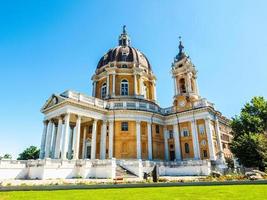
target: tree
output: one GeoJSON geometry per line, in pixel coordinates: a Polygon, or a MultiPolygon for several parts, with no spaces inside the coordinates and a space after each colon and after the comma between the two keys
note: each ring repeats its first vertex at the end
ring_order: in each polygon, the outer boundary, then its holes
{"type": "Polygon", "coordinates": [[[267,101],[262,97],[254,97],[250,102],[245,104],[244,108],[241,109],[240,116],[233,117],[231,124],[233,136],[233,140],[230,146],[233,153],[238,159],[240,163],[246,167],[259,167],[262,171],[265,167],[267,162],[267,101]]]}
{"type": "Polygon", "coordinates": [[[18,160],[26,160],[33,159],[37,159],[39,158],[39,154],[40,150],[36,147],[35,146],[31,146],[27,148],[23,151],[23,152],[19,154],[18,160]]]}
{"type": "Polygon", "coordinates": [[[12,159],[12,156],[9,154],[5,154],[4,156],[0,156],[0,160],[3,159],[12,159]]]}
{"type": "Polygon", "coordinates": [[[2,157],[5,159],[12,159],[12,156],[10,154],[6,154],[2,157]]]}
{"type": "Polygon", "coordinates": [[[227,164],[228,169],[234,169],[234,160],[233,159],[229,157],[225,157],[225,160],[227,164]]]}

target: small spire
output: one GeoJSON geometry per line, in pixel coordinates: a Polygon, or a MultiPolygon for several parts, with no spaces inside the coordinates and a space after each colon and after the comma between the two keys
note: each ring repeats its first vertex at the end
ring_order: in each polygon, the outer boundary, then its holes
{"type": "Polygon", "coordinates": [[[181,36],[179,36],[179,44],[178,49],[179,47],[179,52],[176,56],[175,58],[175,62],[178,61],[182,60],[185,56],[186,58],[186,55],[183,50],[184,48],[184,47],[182,43],[181,36]]]}
{"type": "Polygon", "coordinates": [[[181,36],[179,36],[179,54],[182,54],[183,52],[184,46],[182,44],[181,36]]]}

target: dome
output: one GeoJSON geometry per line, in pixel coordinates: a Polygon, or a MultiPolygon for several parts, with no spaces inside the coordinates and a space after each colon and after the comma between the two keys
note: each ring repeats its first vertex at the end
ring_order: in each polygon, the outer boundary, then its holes
{"type": "Polygon", "coordinates": [[[141,65],[144,68],[151,70],[151,67],[149,62],[147,58],[142,52],[135,48],[131,46],[130,45],[130,39],[128,35],[127,34],[125,26],[123,28],[123,33],[120,35],[119,40],[119,45],[112,49],[111,49],[105,54],[101,58],[98,63],[97,68],[98,69],[99,69],[104,66],[110,64],[108,63],[114,62],[117,64],[128,64],[126,63],[135,64],[137,68],[141,65]]]}
{"type": "Polygon", "coordinates": [[[135,63],[137,67],[138,66],[141,65],[146,68],[151,69],[150,63],[145,55],[137,49],[133,47],[129,46],[118,46],[114,48],[109,50],[105,55],[101,57],[100,61],[98,62],[97,69],[98,69],[110,63],[111,62],[126,62],[135,63]]]}

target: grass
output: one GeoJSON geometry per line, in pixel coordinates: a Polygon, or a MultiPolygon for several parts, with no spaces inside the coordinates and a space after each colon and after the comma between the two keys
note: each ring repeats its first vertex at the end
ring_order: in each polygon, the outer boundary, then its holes
{"type": "Polygon", "coordinates": [[[89,199],[98,200],[102,199],[107,200],[146,200],[150,199],[157,200],[221,200],[228,200],[232,199],[237,200],[262,200],[267,199],[267,185],[232,185],[230,186],[198,186],[176,187],[165,187],[143,188],[112,189],[99,189],[77,190],[68,190],[46,191],[4,192],[0,193],[0,200],[27,200],[31,199],[44,200],[50,200],[54,199],[59,200],[63,199],[78,200],[89,199]]]}

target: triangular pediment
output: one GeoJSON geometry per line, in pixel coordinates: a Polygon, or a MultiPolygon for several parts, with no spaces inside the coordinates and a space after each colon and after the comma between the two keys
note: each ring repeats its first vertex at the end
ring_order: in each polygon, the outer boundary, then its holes
{"type": "Polygon", "coordinates": [[[53,94],[46,102],[42,108],[41,110],[44,110],[53,106],[57,104],[58,104],[64,100],[64,98],[60,96],[53,94]]]}

